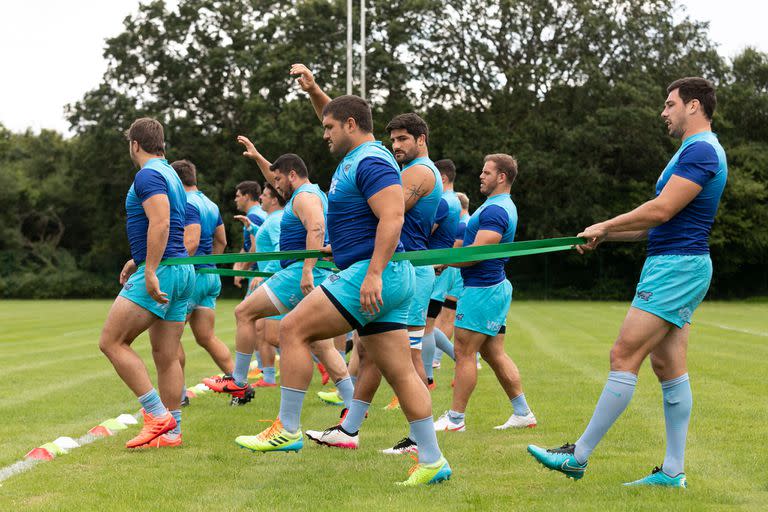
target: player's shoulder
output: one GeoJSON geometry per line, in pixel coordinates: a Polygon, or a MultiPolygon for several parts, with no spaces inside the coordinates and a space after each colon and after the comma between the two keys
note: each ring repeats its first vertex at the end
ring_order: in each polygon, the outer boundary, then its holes
{"type": "Polygon", "coordinates": [[[716,140],[711,140],[708,138],[706,139],[696,140],[686,145],[681,152],[678,160],[681,162],[719,162],[718,148],[719,144],[716,140]]]}

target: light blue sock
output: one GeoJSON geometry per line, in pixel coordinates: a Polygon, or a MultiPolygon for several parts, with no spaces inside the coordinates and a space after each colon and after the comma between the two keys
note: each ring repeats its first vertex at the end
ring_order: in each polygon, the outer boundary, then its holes
{"type": "Polygon", "coordinates": [[[247,377],[252,356],[252,354],[247,354],[235,351],[235,366],[232,374],[235,384],[241,386],[247,383],[247,377]]]}
{"type": "Polygon", "coordinates": [[[181,429],[182,413],[180,409],[175,409],[177,410],[171,410],[170,412],[176,421],[176,427],[169,433],[174,434],[181,434],[181,429]]]}
{"type": "Polygon", "coordinates": [[[341,426],[348,434],[356,434],[360,428],[370,405],[370,403],[355,399],[351,403],[348,412],[341,425],[341,426]]]}
{"type": "MultiPolygon", "coordinates": [[[[435,348],[435,352],[433,358],[433,363],[440,363],[443,355],[443,350],[436,346],[435,348]]],[[[434,331],[433,333],[432,332],[434,338],[434,331]]]]}
{"type": "Polygon", "coordinates": [[[434,332],[425,334],[422,340],[422,359],[427,379],[433,379],[433,373],[432,362],[434,357],[435,349],[436,349],[434,332]]]}
{"type": "Polygon", "coordinates": [[[692,405],[692,394],[688,375],[687,373],[679,377],[661,383],[662,390],[667,442],[665,458],[662,467],[664,473],[673,477],[680,473],[684,472],[684,459],[686,440],[692,405]]]}
{"type": "Polygon", "coordinates": [[[440,349],[446,354],[453,360],[455,360],[454,346],[443,332],[439,328],[435,328],[433,332],[436,344],[436,347],[440,349]]]}
{"type": "Polygon", "coordinates": [[[255,358],[259,369],[261,369],[263,368],[261,356],[259,351],[257,350],[255,351],[254,351],[253,355],[255,358]]]}
{"type": "Polygon", "coordinates": [[[300,427],[300,419],[302,406],[306,391],[281,386],[281,398],[279,416],[284,428],[291,433],[296,433],[300,427]]]}
{"type": "Polygon", "coordinates": [[[530,409],[526,401],[524,393],[523,393],[510,400],[513,408],[514,415],[525,416],[530,413],[530,409]]]}
{"type": "Polygon", "coordinates": [[[343,361],[344,360],[346,363],[346,353],[343,349],[338,351],[343,361]]]}
{"type": "Polygon", "coordinates": [[[344,407],[350,408],[353,399],[354,391],[354,386],[351,378],[347,377],[342,379],[335,383],[338,393],[344,402],[344,407]]]}
{"type": "Polygon", "coordinates": [[[275,367],[264,367],[262,370],[263,379],[265,383],[274,384],[276,383],[276,372],[275,367]]]}
{"type": "Polygon", "coordinates": [[[585,463],[599,442],[629,404],[635,389],[637,381],[637,376],[631,372],[611,371],[609,375],[605,386],[599,399],[592,417],[585,431],[576,443],[574,458],[580,463],[585,463]]]}
{"type": "Polygon", "coordinates": [[[320,363],[319,359],[317,358],[315,354],[311,354],[312,359],[315,364],[320,363]]]}
{"type": "Polygon", "coordinates": [[[438,445],[434,425],[433,418],[430,416],[423,419],[410,422],[410,427],[412,435],[418,447],[418,455],[419,463],[430,464],[438,461],[442,455],[438,445]]]}
{"type": "Polygon", "coordinates": [[[159,395],[155,388],[152,388],[149,392],[137,398],[138,399],[145,411],[155,417],[163,416],[168,412],[159,395]]]}
{"type": "Polygon", "coordinates": [[[453,410],[449,410],[448,413],[448,419],[453,423],[457,425],[464,421],[465,419],[465,413],[460,413],[453,410]]]}
{"type": "Polygon", "coordinates": [[[187,395],[187,390],[185,386],[183,386],[182,389],[181,398],[181,402],[183,403],[187,395]]]}
{"type": "Polygon", "coordinates": [[[357,380],[357,376],[355,376],[351,375],[350,378],[352,382],[353,386],[357,387],[356,386],[357,380]]]}

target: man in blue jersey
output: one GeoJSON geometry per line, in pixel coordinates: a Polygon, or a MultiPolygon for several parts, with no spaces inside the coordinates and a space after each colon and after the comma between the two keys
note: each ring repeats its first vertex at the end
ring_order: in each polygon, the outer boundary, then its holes
{"type": "Polygon", "coordinates": [[[100,337],[99,346],[128,387],[136,394],[143,408],[144,424],[140,433],[125,444],[127,448],[173,446],[181,445],[181,429],[180,392],[184,385],[183,371],[179,361],[180,339],[183,331],[188,301],[194,289],[194,269],[192,265],[158,265],[166,258],[188,256],[184,244],[184,228],[186,204],[186,194],[180,179],[164,158],[164,135],[162,125],[154,119],[142,118],[135,121],[126,132],[131,160],[139,169],[126,198],[126,224],[132,259],[125,264],[120,275],[122,290],[111,307],[100,337]],[[143,361],[131,347],[135,337],[148,330],[156,367],[159,392],[153,386],[143,361]]]}
{"type": "MultiPolygon", "coordinates": [[[[236,186],[235,203],[238,210],[246,215],[234,217],[243,224],[243,245],[240,252],[255,252],[254,236],[255,232],[253,228],[258,229],[262,224],[266,218],[266,214],[259,202],[262,190],[261,185],[255,181],[243,181],[236,186]]],[[[256,270],[258,265],[245,262],[243,263],[235,263],[232,269],[239,270],[256,270]]],[[[242,286],[242,277],[236,276],[234,279],[234,283],[238,288],[242,286]]],[[[253,279],[248,282],[247,294],[251,293],[253,286],[253,279]]]]}
{"type": "MultiPolygon", "coordinates": [[[[200,191],[197,186],[196,166],[188,160],[180,160],[170,163],[172,167],[180,177],[187,196],[184,237],[184,245],[189,255],[199,256],[223,253],[227,243],[225,230],[218,206],[200,191]]],[[[216,302],[221,290],[221,281],[219,275],[196,273],[194,291],[187,308],[187,320],[197,343],[206,350],[219,368],[226,373],[230,373],[234,367],[229,349],[215,334],[215,312],[216,302]]],[[[203,268],[215,268],[214,264],[195,264],[196,271],[203,268]]],[[[186,364],[183,347],[180,352],[180,361],[183,369],[186,364]]]]}
{"type": "MultiPolygon", "coordinates": [[[[335,263],[341,272],[330,277],[303,299],[281,323],[281,344],[283,380],[279,418],[272,426],[256,436],[241,437],[236,442],[242,446],[259,451],[297,451],[303,446],[300,417],[304,396],[313,374],[309,346],[312,341],[338,335],[356,329],[360,336],[360,344],[399,396],[402,408],[412,427],[419,447],[419,462],[404,484],[409,486],[440,482],[451,477],[450,467],[440,451],[432,425],[430,393],[413,366],[406,327],[415,278],[412,264],[406,261],[390,262],[394,252],[404,251],[399,239],[405,215],[405,201],[399,167],[391,153],[381,143],[374,141],[371,108],[361,97],[343,96],[331,100],[317,85],[311,72],[298,63],[291,68],[291,74],[299,76],[297,83],[307,92],[324,129],[324,137],[332,153],[341,157],[329,189],[328,229],[335,263]]],[[[356,398],[338,430],[341,435],[355,435],[343,426],[361,422],[368,405],[356,398]]],[[[357,383],[364,379],[365,368],[360,367],[357,383]]]]}
{"type": "MultiPolygon", "coordinates": [[[[451,358],[455,361],[454,347],[450,340],[453,336],[456,309],[458,300],[463,292],[463,283],[459,269],[455,267],[444,267],[441,273],[449,272],[448,287],[442,306],[435,320],[434,335],[436,348],[433,363],[433,369],[439,369],[443,352],[451,358]]],[[[460,219],[455,238],[454,247],[462,247],[467,223],[470,217],[469,212],[469,198],[464,192],[455,193],[461,205],[460,219]]],[[[434,293],[432,299],[436,299],[441,296],[434,293]]],[[[478,359],[478,369],[482,368],[478,359]]]]}
{"type": "Polygon", "coordinates": [[[727,179],[726,155],[710,126],[716,103],[715,89],[711,82],[702,78],[690,77],[674,81],[667,89],[668,95],[661,115],[671,136],[682,140],[682,144],[662,172],[655,186],[656,197],[631,211],[587,228],[580,235],[590,241],[578,251],[594,250],[603,241],[637,241],[647,239],[647,256],[633,301],[610,353],[610,374],[587,428],[575,443],[548,450],[530,444],[528,451],[547,468],[559,471],[571,478],[580,479],[585,472],[590,454],[629,403],[634,392],[639,368],[648,355],[661,386],[666,427],[666,452],[662,466],[654,468],[651,474],[627,485],[687,487],[684,469],[685,445],[692,404],[692,398],[686,363],[689,328],[693,313],[707,292],[712,274],[712,266],[709,254],[709,235],[727,179]]]}
{"type": "MultiPolygon", "coordinates": [[[[213,382],[209,380],[204,381],[212,390],[237,396],[248,392],[247,374],[256,339],[255,321],[284,314],[292,310],[302,299],[331,274],[330,270],[316,267],[316,257],[302,260],[280,260],[280,269],[237,306],[235,313],[237,323],[235,369],[232,375],[227,375],[213,382]]],[[[280,221],[279,247],[281,251],[302,250],[321,250],[325,243],[327,198],[317,185],[310,182],[306,165],[300,157],[290,153],[281,155],[272,164],[258,152],[250,140],[240,135],[237,140],[246,147],[244,156],[255,160],[268,183],[287,200],[280,221]]],[[[347,403],[352,402],[353,386],[342,357],[336,350],[331,339],[324,339],[314,342],[314,352],[335,379],[337,387],[347,403]]],[[[280,371],[284,382],[287,376],[286,371],[280,371]]]]}
{"type": "MultiPolygon", "coordinates": [[[[512,299],[512,286],[506,278],[504,267],[508,257],[482,261],[454,264],[461,269],[464,290],[456,312],[455,331],[455,384],[451,409],[443,414],[434,424],[436,431],[465,432],[465,409],[477,382],[476,356],[478,351],[492,368],[498,380],[511,402],[513,412],[507,421],[495,429],[536,427],[536,419],[527,405],[518,368],[505,351],[504,342],[507,315],[512,299]]],[[[480,177],[480,192],[488,198],[472,215],[468,221],[464,237],[463,246],[477,246],[513,242],[518,220],[515,205],[510,197],[510,190],[518,172],[516,160],[511,155],[501,154],[486,155],[480,177]]]]}

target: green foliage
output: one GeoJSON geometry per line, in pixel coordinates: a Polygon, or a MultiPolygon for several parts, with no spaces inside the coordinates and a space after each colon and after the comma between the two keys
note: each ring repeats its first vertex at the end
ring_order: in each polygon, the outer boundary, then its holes
{"type": "MultiPolygon", "coordinates": [[[[713,125],[729,155],[730,178],[712,235],[712,250],[716,272],[711,292],[724,297],[768,293],[768,200],[768,55],[748,48],[730,62],[722,61],[708,37],[706,23],[673,19],[674,0],[581,0],[554,2],[547,0],[407,0],[399,2],[368,0],[367,88],[374,111],[376,136],[388,139],[382,128],[393,115],[410,109],[422,113],[430,124],[430,156],[453,159],[458,165],[457,189],[468,193],[475,207],[481,200],[476,177],[486,153],[503,151],[517,155],[521,172],[512,193],[520,214],[519,240],[573,234],[592,223],[628,210],[652,196],[653,183],[676,148],[659,119],[667,83],[680,76],[703,75],[717,82],[719,104],[713,125]]],[[[153,115],[165,124],[169,160],[188,158],[197,164],[201,189],[221,206],[232,251],[237,249],[242,237],[232,198],[237,182],[260,176],[251,162],[243,160],[235,136],[246,133],[269,159],[289,151],[302,155],[316,181],[326,188],[336,164],[322,139],[322,131],[309,103],[286,73],[293,62],[304,62],[313,69],[321,86],[333,96],[344,93],[346,17],[345,1],[185,0],[170,4],[158,0],[140,5],[136,13],[125,19],[123,32],[106,41],[107,66],[102,83],[67,109],[76,136],[66,141],[52,132],[13,134],[0,126],[0,201],[9,206],[0,211],[0,261],[7,261],[0,274],[81,271],[111,279],[128,256],[123,200],[134,174],[122,132],[139,115],[153,115]]],[[[509,267],[517,289],[533,296],[620,297],[630,294],[644,254],[638,245],[606,247],[588,259],[567,255],[517,259],[509,267]]],[[[111,283],[100,295],[112,293],[111,283]]]]}

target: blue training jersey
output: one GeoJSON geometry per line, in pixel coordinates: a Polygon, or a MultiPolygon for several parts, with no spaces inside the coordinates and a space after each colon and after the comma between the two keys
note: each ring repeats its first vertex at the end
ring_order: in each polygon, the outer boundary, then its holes
{"type": "MultiPolygon", "coordinates": [[[[310,183],[305,183],[293,192],[292,196],[285,206],[280,225],[280,239],[279,243],[281,251],[294,250],[305,250],[307,234],[306,230],[301,220],[295,214],[293,210],[293,204],[294,200],[299,194],[306,193],[314,194],[320,198],[322,206],[324,218],[327,216],[328,208],[328,200],[324,192],[320,189],[318,185],[310,183]]],[[[293,259],[291,260],[281,260],[280,263],[283,269],[298,260],[293,259]]]]}
{"type": "Polygon", "coordinates": [[[456,194],[453,190],[445,190],[442,195],[435,218],[434,224],[438,225],[429,238],[428,247],[430,249],[451,248],[457,238],[457,233],[460,223],[461,209],[461,205],[456,194]]]}
{"type": "Polygon", "coordinates": [[[455,239],[463,242],[464,236],[466,231],[466,227],[470,217],[468,213],[466,214],[462,214],[457,228],[455,239]]]}
{"type": "MultiPolygon", "coordinates": [[[[214,235],[216,228],[223,223],[218,206],[200,191],[186,191],[187,199],[185,221],[185,227],[191,225],[196,224],[200,225],[200,238],[197,250],[194,256],[207,255],[212,254],[214,235]]],[[[197,264],[194,268],[214,268],[215,264],[197,264]]]]}
{"type": "Polygon", "coordinates": [[[435,179],[435,184],[433,189],[429,194],[418,199],[416,203],[405,213],[404,222],[401,235],[401,240],[406,251],[424,250],[428,248],[428,243],[443,192],[440,174],[432,161],[427,157],[419,157],[404,165],[401,172],[417,165],[423,165],[431,170],[435,179]]]}
{"type": "MultiPolygon", "coordinates": [[[[284,213],[284,209],[279,209],[267,214],[267,218],[254,234],[257,252],[276,252],[280,250],[281,223],[284,213]]],[[[277,272],[281,268],[279,259],[278,260],[262,261],[257,262],[259,270],[265,272],[277,272]]]]}
{"type": "MultiPolygon", "coordinates": [[[[246,215],[251,222],[251,226],[255,226],[256,230],[260,227],[266,218],[267,215],[258,203],[248,209],[246,215]]],[[[246,253],[251,251],[251,242],[250,237],[252,228],[244,226],[243,229],[243,249],[246,253]]]]}
{"type": "MultiPolygon", "coordinates": [[[[339,164],[333,175],[329,192],[328,229],[334,260],[338,268],[344,269],[356,262],[371,258],[374,249],[376,232],[379,221],[366,201],[383,189],[393,185],[402,185],[399,167],[391,153],[378,141],[363,143],[348,153],[339,164]]],[[[402,243],[398,243],[396,252],[404,251],[402,243]]]]}
{"type": "Polygon", "coordinates": [[[164,158],[152,158],[144,166],[136,175],[126,197],[125,205],[127,217],[126,222],[126,228],[132,257],[137,265],[141,263],[146,259],[147,244],[147,233],[149,222],[143,207],[142,203],[154,195],[161,194],[168,196],[170,208],[170,224],[167,244],[161,259],[188,256],[184,244],[184,230],[186,211],[186,194],[180,178],[164,158]]]}
{"type": "MultiPolygon", "coordinates": [[[[503,193],[488,197],[484,203],[472,214],[467,223],[463,244],[466,248],[474,243],[478,230],[488,230],[496,232],[502,235],[500,243],[514,242],[515,234],[518,220],[516,206],[508,194],[503,193]]],[[[476,287],[484,287],[496,285],[506,279],[504,267],[509,258],[498,258],[483,261],[471,266],[461,268],[461,273],[465,286],[476,287]]]]}
{"type": "Polygon", "coordinates": [[[723,191],[726,184],[728,171],[725,151],[720,144],[716,135],[709,130],[690,136],[683,141],[681,146],[666,166],[656,183],[655,194],[659,195],[673,174],[694,182],[703,188],[690,203],[667,222],[648,231],[647,256],[709,254],[709,236],[723,191]]]}

